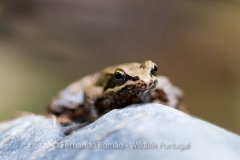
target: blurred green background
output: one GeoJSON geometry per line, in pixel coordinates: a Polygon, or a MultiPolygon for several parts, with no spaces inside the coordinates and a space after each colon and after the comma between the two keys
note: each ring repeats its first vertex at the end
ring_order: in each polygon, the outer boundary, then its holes
{"type": "Polygon", "coordinates": [[[194,0],[161,0],[157,1],[151,0],[104,0],[100,1],[88,0],[77,1],[73,0],[66,1],[62,0],[0,0],[0,111],[0,121],[14,118],[15,111],[24,111],[42,114],[46,114],[46,106],[57,92],[73,81],[87,74],[96,72],[105,67],[111,65],[134,61],[139,62],[150,59],[158,64],[160,74],[168,76],[173,83],[183,89],[186,95],[185,101],[191,114],[232,131],[240,135],[240,52],[240,1],[194,0]]]}

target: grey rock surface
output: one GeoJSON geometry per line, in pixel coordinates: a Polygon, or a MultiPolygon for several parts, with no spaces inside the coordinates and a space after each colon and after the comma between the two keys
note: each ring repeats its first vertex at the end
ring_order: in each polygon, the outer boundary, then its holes
{"type": "Polygon", "coordinates": [[[54,128],[52,119],[48,119],[42,116],[31,115],[0,124],[0,159],[43,159],[89,159],[93,160],[104,159],[153,159],[204,160],[208,159],[217,160],[224,160],[228,159],[235,160],[240,160],[240,137],[223,129],[193,117],[172,108],[157,104],[143,104],[141,105],[134,105],[121,109],[117,109],[108,113],[93,123],[79,129],[66,137],[63,133],[68,129],[58,125],[54,128]]]}

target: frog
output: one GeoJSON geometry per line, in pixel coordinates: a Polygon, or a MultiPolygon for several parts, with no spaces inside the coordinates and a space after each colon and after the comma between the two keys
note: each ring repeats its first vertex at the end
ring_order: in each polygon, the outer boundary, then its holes
{"type": "Polygon", "coordinates": [[[121,109],[133,104],[153,103],[157,103],[174,108],[188,114],[185,103],[183,103],[183,99],[184,95],[181,89],[173,85],[167,77],[162,75],[157,75],[158,69],[157,64],[150,60],[147,60],[141,63],[135,62],[122,64],[108,67],[96,73],[88,75],[72,83],[63,90],[59,92],[59,94],[52,99],[51,103],[47,106],[48,113],[56,116],[62,124],[68,123],[74,121],[85,121],[92,122],[113,109],[121,109]]]}

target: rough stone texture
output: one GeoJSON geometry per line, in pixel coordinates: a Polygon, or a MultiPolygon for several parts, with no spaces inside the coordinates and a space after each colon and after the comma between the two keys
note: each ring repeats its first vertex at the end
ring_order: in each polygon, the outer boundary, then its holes
{"type": "Polygon", "coordinates": [[[155,159],[202,160],[209,159],[224,160],[228,159],[235,160],[240,160],[240,138],[236,135],[216,126],[190,116],[177,110],[162,105],[154,104],[144,104],[142,105],[133,105],[124,109],[114,110],[105,115],[93,123],[82,128],[74,132],[68,136],[63,136],[66,129],[57,125],[54,129],[52,120],[41,116],[32,115],[16,119],[12,121],[0,124],[0,158],[3,159],[57,159],[92,159],[96,160],[101,159],[155,159]],[[142,145],[137,149],[133,149],[131,144],[137,142],[142,145]],[[180,144],[183,149],[179,149],[180,144]]]}

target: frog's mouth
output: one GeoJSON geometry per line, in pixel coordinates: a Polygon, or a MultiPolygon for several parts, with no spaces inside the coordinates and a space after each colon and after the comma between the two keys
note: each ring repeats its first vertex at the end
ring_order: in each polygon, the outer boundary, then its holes
{"type": "Polygon", "coordinates": [[[149,83],[149,84],[144,83],[143,81],[140,83],[138,83],[130,85],[124,87],[119,91],[118,92],[118,93],[125,94],[137,94],[145,92],[150,90],[156,87],[157,83],[157,80],[155,80],[150,82],[149,83]]]}
{"type": "Polygon", "coordinates": [[[149,84],[149,87],[147,88],[151,89],[155,88],[158,82],[159,81],[155,80],[153,82],[152,80],[149,84]]]}
{"type": "Polygon", "coordinates": [[[146,92],[147,92],[152,89],[156,88],[157,82],[157,80],[150,82],[147,88],[145,88],[147,89],[143,91],[146,92]]]}

